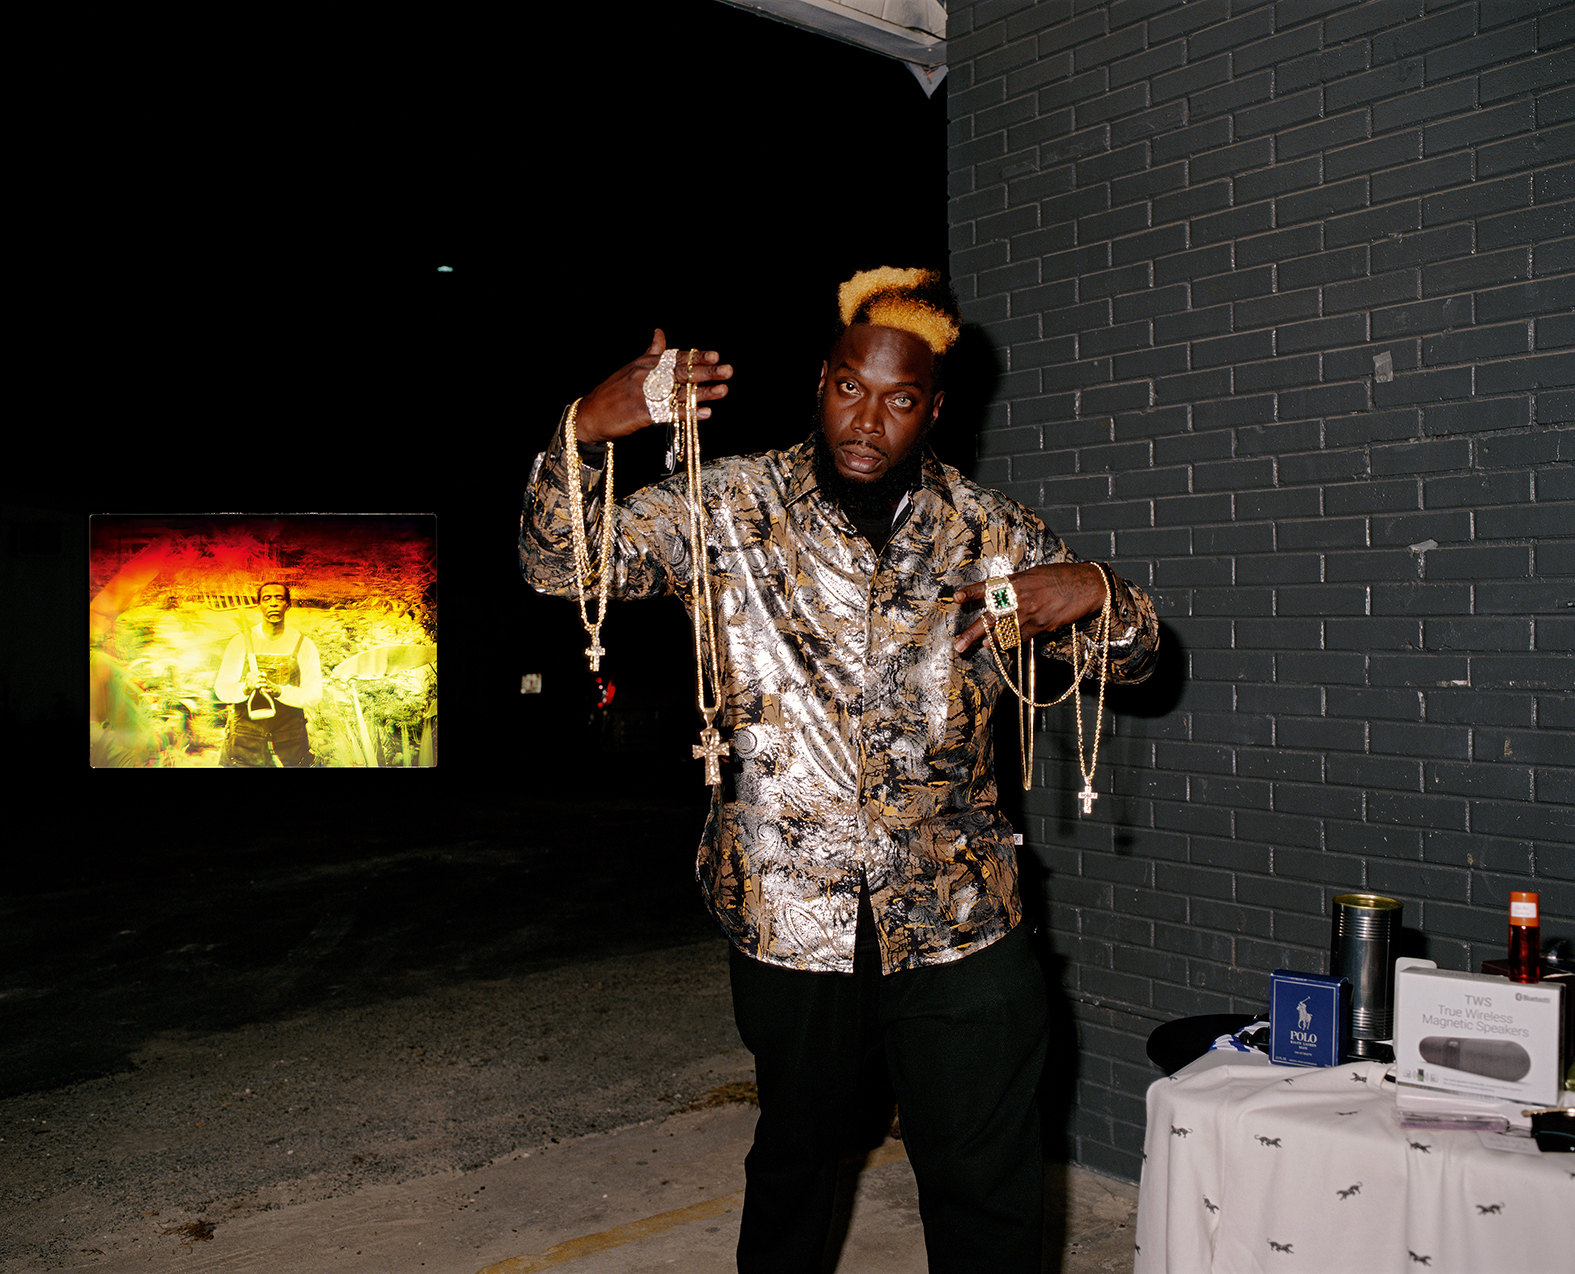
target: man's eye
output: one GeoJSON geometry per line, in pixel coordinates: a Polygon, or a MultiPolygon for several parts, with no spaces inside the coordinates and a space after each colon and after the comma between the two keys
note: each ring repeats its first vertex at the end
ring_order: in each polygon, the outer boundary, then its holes
{"type": "Polygon", "coordinates": [[[913,401],[911,397],[907,395],[896,395],[893,400],[895,405],[905,408],[911,405],[913,401]]]}

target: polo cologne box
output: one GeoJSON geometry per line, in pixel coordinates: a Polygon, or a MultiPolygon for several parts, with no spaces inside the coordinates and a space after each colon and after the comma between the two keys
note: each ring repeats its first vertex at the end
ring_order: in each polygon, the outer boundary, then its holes
{"type": "Polygon", "coordinates": [[[1349,1020],[1350,981],[1346,977],[1277,970],[1271,974],[1270,1001],[1271,1038],[1270,1057],[1275,1064],[1309,1067],[1334,1066],[1344,1061],[1346,1024],[1349,1020]]]}
{"type": "Polygon", "coordinates": [[[1468,1097],[1505,1099],[1530,1105],[1557,1104],[1563,1079],[1562,1050],[1565,985],[1557,982],[1518,983],[1494,976],[1419,967],[1403,969],[1397,975],[1395,1027],[1396,1081],[1403,1087],[1468,1097]]]}

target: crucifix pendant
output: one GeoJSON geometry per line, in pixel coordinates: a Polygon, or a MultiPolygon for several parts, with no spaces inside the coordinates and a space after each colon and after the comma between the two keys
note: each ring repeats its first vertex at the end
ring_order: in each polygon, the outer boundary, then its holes
{"type": "Polygon", "coordinates": [[[713,727],[708,726],[700,733],[701,743],[692,746],[692,756],[696,759],[705,758],[705,781],[708,785],[717,786],[721,781],[719,762],[729,754],[729,745],[721,740],[719,732],[713,727]]]}
{"type": "Polygon", "coordinates": [[[1085,778],[1085,787],[1077,794],[1082,806],[1082,813],[1086,815],[1091,814],[1094,801],[1098,799],[1098,795],[1092,787],[1091,778],[1085,778]]]}
{"type": "Polygon", "coordinates": [[[588,661],[591,671],[599,671],[600,658],[608,652],[599,643],[599,639],[593,637],[593,642],[585,651],[588,661]]]}

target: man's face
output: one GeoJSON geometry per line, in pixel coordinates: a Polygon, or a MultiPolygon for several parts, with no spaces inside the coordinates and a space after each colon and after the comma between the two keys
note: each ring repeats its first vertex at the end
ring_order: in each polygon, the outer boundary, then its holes
{"type": "Polygon", "coordinates": [[[267,586],[260,593],[259,606],[265,619],[271,623],[278,623],[289,606],[283,586],[267,586]]]}
{"type": "Polygon", "coordinates": [[[847,328],[823,366],[820,384],[822,429],[838,473],[851,483],[876,483],[904,459],[937,417],[945,394],[934,390],[934,356],[924,340],[899,329],[857,323],[847,328]]]}

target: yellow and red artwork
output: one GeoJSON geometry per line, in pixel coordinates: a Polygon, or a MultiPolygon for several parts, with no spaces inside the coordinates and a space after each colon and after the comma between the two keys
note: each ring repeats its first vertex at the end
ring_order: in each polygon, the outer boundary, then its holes
{"type": "Polygon", "coordinates": [[[345,767],[428,766],[437,764],[437,564],[435,515],[94,516],[90,524],[89,594],[91,763],[96,767],[205,768],[237,763],[233,748],[238,713],[267,717],[272,698],[259,692],[237,705],[229,690],[249,667],[282,702],[293,699],[304,706],[287,710],[304,715],[310,760],[300,761],[265,739],[252,764],[345,767]],[[287,606],[264,612],[259,602],[264,585],[288,594],[287,606]],[[291,658],[264,659],[260,675],[255,651],[273,643],[291,658]],[[268,671],[299,683],[280,697],[268,671]]]}

